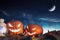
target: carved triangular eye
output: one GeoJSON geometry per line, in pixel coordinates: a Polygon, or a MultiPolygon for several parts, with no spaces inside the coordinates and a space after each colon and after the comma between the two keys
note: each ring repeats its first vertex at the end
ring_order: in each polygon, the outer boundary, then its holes
{"type": "Polygon", "coordinates": [[[8,23],[9,27],[13,27],[9,22],[9,25],[8,23]]]}
{"type": "Polygon", "coordinates": [[[28,25],[27,28],[28,30],[28,25]]]}
{"type": "Polygon", "coordinates": [[[22,25],[20,24],[16,25],[19,27],[22,25]]]}
{"type": "Polygon", "coordinates": [[[36,28],[31,29],[34,30],[36,30],[36,28]]]}

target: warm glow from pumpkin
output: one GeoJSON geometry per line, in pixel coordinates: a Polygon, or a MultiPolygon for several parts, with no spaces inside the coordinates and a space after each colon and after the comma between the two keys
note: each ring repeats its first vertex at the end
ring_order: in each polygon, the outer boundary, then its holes
{"type": "Polygon", "coordinates": [[[40,34],[40,36],[43,32],[43,30],[41,26],[33,24],[29,24],[29,26],[28,24],[25,30],[25,35],[28,36],[35,36],[40,34]]]}
{"type": "Polygon", "coordinates": [[[24,28],[23,23],[20,21],[10,21],[12,22],[8,22],[7,25],[8,33],[11,35],[23,34],[24,28]]]}

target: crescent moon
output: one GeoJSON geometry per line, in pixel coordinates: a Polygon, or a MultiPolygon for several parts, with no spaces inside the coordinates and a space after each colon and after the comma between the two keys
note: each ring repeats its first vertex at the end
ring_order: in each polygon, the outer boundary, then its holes
{"type": "Polygon", "coordinates": [[[55,5],[50,9],[49,10],[50,12],[55,11],[56,7],[55,5]]]}

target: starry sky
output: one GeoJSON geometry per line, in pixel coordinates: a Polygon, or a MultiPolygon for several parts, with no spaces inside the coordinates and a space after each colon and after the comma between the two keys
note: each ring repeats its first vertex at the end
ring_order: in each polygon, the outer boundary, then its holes
{"type": "Polygon", "coordinates": [[[13,20],[19,20],[23,22],[25,28],[27,24],[37,24],[42,26],[45,34],[48,30],[51,31],[56,30],[60,30],[60,1],[58,0],[8,0],[10,1],[5,0],[4,1],[0,1],[0,18],[4,18],[6,23],[13,20]],[[48,10],[53,7],[54,4],[56,8],[53,12],[51,12],[48,10]]]}

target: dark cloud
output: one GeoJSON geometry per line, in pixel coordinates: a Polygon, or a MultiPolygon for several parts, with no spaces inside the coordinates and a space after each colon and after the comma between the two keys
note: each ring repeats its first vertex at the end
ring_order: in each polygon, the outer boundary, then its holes
{"type": "Polygon", "coordinates": [[[58,18],[40,18],[40,20],[48,21],[53,22],[60,22],[60,19],[58,18]]]}
{"type": "Polygon", "coordinates": [[[0,12],[1,12],[6,16],[10,16],[8,13],[2,10],[0,10],[0,12]]]}

